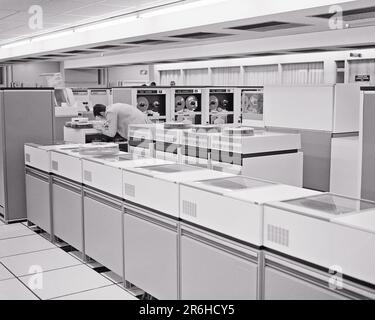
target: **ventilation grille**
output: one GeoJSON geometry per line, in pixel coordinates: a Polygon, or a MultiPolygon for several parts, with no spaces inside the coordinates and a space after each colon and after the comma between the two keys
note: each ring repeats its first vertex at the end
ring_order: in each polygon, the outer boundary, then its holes
{"type": "Polygon", "coordinates": [[[119,45],[100,45],[102,46],[98,46],[90,48],[90,49],[95,50],[122,50],[131,48],[135,48],[133,46],[119,45]]]}
{"type": "Polygon", "coordinates": [[[28,153],[26,153],[25,158],[26,162],[30,163],[31,161],[31,155],[28,153]]]}
{"type": "Polygon", "coordinates": [[[264,52],[260,53],[256,53],[245,55],[248,56],[259,57],[264,56],[268,56],[283,55],[287,53],[284,52],[264,52]]]}
{"type": "Polygon", "coordinates": [[[60,54],[49,54],[41,56],[43,57],[54,58],[63,57],[67,57],[66,55],[60,54]]]}
{"type": "Polygon", "coordinates": [[[288,247],[289,245],[289,230],[276,226],[268,224],[267,227],[267,240],[271,242],[276,243],[280,245],[288,247]]]}
{"type": "Polygon", "coordinates": [[[188,216],[196,218],[197,216],[197,207],[196,203],[184,200],[183,199],[182,206],[182,212],[184,215],[188,215],[188,216]]]}
{"type": "Polygon", "coordinates": [[[111,49],[119,47],[120,46],[114,45],[100,45],[102,46],[98,46],[90,48],[91,49],[111,49]]]}
{"type": "Polygon", "coordinates": [[[362,45],[352,46],[342,47],[342,49],[369,49],[375,48],[375,44],[365,44],[367,45],[362,45]]]}
{"type": "Polygon", "coordinates": [[[313,48],[312,48],[310,49],[301,49],[291,50],[288,52],[295,53],[309,53],[326,52],[331,50],[327,49],[313,48]]]}
{"type": "Polygon", "coordinates": [[[87,54],[94,53],[94,52],[86,50],[74,50],[65,52],[62,53],[69,54],[87,54]]]}
{"type": "Polygon", "coordinates": [[[233,34],[214,33],[204,32],[198,32],[194,33],[191,33],[176,35],[170,37],[177,38],[196,39],[206,39],[219,37],[230,36],[233,34]]]}
{"type": "MultiPolygon", "coordinates": [[[[343,16],[345,21],[350,21],[359,20],[370,19],[375,17],[375,7],[373,6],[371,7],[363,8],[350,10],[346,10],[342,12],[342,16],[343,16]]],[[[313,15],[312,17],[320,18],[329,19],[335,15],[335,13],[325,13],[323,14],[313,15]]]]}
{"type": "Polygon", "coordinates": [[[131,184],[125,183],[124,188],[125,195],[132,197],[135,197],[135,186],[131,184]]]}
{"type": "Polygon", "coordinates": [[[256,24],[244,25],[233,27],[228,28],[230,29],[247,31],[262,32],[266,32],[278,30],[295,28],[309,26],[305,24],[294,23],[284,22],[275,21],[271,21],[271,22],[260,23],[256,24]]]}
{"type": "Polygon", "coordinates": [[[156,45],[163,44],[174,43],[177,41],[167,40],[158,40],[150,39],[146,39],[144,40],[140,40],[131,42],[127,42],[124,44],[128,44],[145,45],[156,45]]]}
{"type": "Polygon", "coordinates": [[[52,169],[56,171],[58,171],[58,162],[54,160],[52,162],[52,169]]]}
{"type": "Polygon", "coordinates": [[[92,182],[92,172],[90,171],[84,170],[84,180],[90,182],[92,182]]]}
{"type": "Polygon", "coordinates": [[[6,63],[26,63],[31,61],[29,60],[10,60],[6,61],[6,63]]]}
{"type": "Polygon", "coordinates": [[[40,57],[28,57],[30,58],[26,58],[23,60],[37,61],[44,60],[48,60],[48,58],[44,57],[46,58],[40,57]]]}

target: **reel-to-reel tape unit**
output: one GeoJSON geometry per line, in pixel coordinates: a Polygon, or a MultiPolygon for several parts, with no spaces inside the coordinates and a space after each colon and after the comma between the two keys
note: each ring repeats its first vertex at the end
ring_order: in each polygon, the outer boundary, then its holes
{"type": "Polygon", "coordinates": [[[226,88],[209,88],[209,124],[225,124],[234,122],[234,89],[226,88]]]}
{"type": "Polygon", "coordinates": [[[186,88],[177,88],[172,90],[172,97],[173,101],[172,106],[174,107],[172,111],[173,115],[172,120],[179,122],[194,124],[202,124],[202,89],[186,88]]]}

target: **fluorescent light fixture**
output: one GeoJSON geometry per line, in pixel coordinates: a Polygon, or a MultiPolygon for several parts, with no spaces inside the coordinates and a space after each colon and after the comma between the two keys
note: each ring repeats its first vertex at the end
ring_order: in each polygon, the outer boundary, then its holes
{"type": "Polygon", "coordinates": [[[172,13],[180,11],[192,9],[223,2],[227,2],[229,0],[200,0],[192,2],[189,3],[176,5],[169,7],[154,10],[144,11],[146,12],[139,14],[142,15],[140,16],[145,18],[149,17],[153,17],[165,14],[172,13]]]}
{"type": "Polygon", "coordinates": [[[95,30],[111,26],[117,25],[134,21],[138,19],[138,15],[134,15],[130,16],[127,16],[122,18],[114,19],[109,21],[94,23],[75,28],[76,33],[77,32],[83,32],[93,30],[95,30]]]}
{"type": "Polygon", "coordinates": [[[66,30],[59,32],[55,32],[39,36],[32,38],[32,42],[36,42],[43,41],[47,40],[54,39],[72,34],[75,31],[72,29],[68,30],[66,30]]]}
{"type": "Polygon", "coordinates": [[[2,45],[1,48],[5,48],[4,49],[8,48],[12,48],[24,45],[30,44],[30,39],[25,40],[19,41],[18,41],[7,44],[2,45]]]}

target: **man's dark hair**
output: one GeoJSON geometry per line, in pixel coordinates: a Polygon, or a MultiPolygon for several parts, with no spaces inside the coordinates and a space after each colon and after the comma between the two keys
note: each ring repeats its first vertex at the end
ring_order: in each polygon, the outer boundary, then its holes
{"type": "Polygon", "coordinates": [[[93,109],[93,113],[94,117],[101,116],[101,112],[105,112],[106,110],[106,106],[102,104],[97,104],[95,105],[94,105],[93,109]]]}

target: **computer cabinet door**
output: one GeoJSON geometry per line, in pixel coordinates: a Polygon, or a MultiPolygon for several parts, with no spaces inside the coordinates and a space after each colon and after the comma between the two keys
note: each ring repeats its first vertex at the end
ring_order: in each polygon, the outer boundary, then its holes
{"type": "Polygon", "coordinates": [[[181,298],[185,300],[193,299],[208,300],[224,300],[257,299],[257,264],[242,257],[233,251],[221,249],[219,245],[212,244],[186,235],[182,235],[181,240],[181,298]]]}
{"type": "Polygon", "coordinates": [[[55,182],[54,180],[52,188],[53,196],[53,229],[54,235],[60,238],[81,252],[83,249],[83,224],[82,195],[79,187],[69,183],[55,182]]]}
{"type": "Polygon", "coordinates": [[[178,299],[178,262],[178,240],[177,227],[164,222],[164,221],[144,215],[139,215],[132,211],[126,210],[124,217],[124,242],[125,264],[125,279],[158,299],[178,299]]]}
{"type": "Polygon", "coordinates": [[[26,195],[27,217],[28,220],[45,231],[51,234],[51,223],[50,190],[50,184],[48,176],[43,175],[35,173],[31,171],[27,171],[26,176],[26,195]]]}
{"type": "Polygon", "coordinates": [[[265,300],[340,300],[347,299],[346,297],[317,285],[312,282],[299,278],[275,269],[271,267],[265,266],[265,283],[264,294],[265,300]]]}
{"type": "Polygon", "coordinates": [[[123,249],[122,226],[122,208],[120,203],[105,199],[89,192],[85,192],[84,201],[84,216],[85,254],[92,258],[122,277],[123,275],[123,249]]]}

